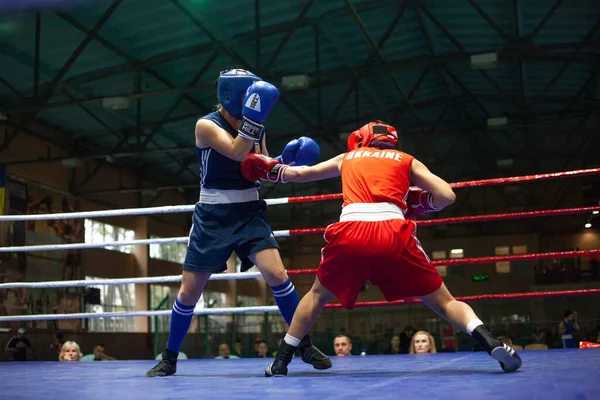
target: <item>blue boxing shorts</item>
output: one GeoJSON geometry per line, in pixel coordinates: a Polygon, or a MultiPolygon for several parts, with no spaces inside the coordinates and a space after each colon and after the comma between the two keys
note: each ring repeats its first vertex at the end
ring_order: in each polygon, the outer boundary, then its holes
{"type": "Polygon", "coordinates": [[[262,200],[239,203],[221,204],[212,204],[196,203],[193,215],[193,224],[190,233],[188,248],[182,270],[201,272],[218,273],[227,270],[226,262],[234,251],[242,262],[241,271],[246,271],[254,265],[247,257],[252,254],[267,248],[280,248],[268,223],[263,215],[267,207],[266,202],[262,200]]]}

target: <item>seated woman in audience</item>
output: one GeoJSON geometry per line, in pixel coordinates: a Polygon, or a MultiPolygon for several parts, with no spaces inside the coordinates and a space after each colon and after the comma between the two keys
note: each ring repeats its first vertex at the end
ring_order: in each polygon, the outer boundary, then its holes
{"type": "Polygon", "coordinates": [[[271,358],[274,356],[273,355],[269,353],[269,348],[267,342],[263,340],[258,345],[257,350],[257,357],[262,358],[271,358]]]}
{"type": "Polygon", "coordinates": [[[437,353],[434,339],[430,333],[421,330],[415,333],[412,337],[410,349],[410,354],[416,354],[437,353]]]}
{"type": "Polygon", "coordinates": [[[76,342],[72,341],[67,341],[62,345],[61,350],[59,356],[59,361],[79,361],[83,355],[80,350],[79,346],[76,342]]]}
{"type": "Polygon", "coordinates": [[[402,354],[400,343],[401,343],[399,335],[394,335],[391,340],[389,348],[386,350],[385,354],[402,354]]]}

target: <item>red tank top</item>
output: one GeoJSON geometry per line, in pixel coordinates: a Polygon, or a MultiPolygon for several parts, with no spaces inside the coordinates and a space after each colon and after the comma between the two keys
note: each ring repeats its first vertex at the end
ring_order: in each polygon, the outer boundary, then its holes
{"type": "Polygon", "coordinates": [[[394,203],[404,211],[407,207],[404,200],[409,188],[411,164],[414,157],[406,153],[395,150],[381,150],[374,148],[363,148],[347,153],[343,159],[341,169],[343,200],[343,207],[352,203],[380,203],[387,202],[394,203]]]}

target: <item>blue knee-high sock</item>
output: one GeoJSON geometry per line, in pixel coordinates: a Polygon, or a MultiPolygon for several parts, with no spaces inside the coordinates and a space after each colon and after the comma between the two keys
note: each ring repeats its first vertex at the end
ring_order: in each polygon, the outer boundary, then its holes
{"type": "Polygon", "coordinates": [[[170,330],[167,346],[168,349],[174,352],[178,352],[189,329],[193,315],[195,305],[190,306],[180,303],[178,299],[176,299],[173,305],[171,317],[170,330]]]}
{"type": "Polygon", "coordinates": [[[292,282],[288,278],[286,282],[280,285],[271,287],[277,304],[280,311],[285,321],[287,322],[288,326],[291,325],[292,319],[298,304],[300,300],[297,292],[292,282]]]}

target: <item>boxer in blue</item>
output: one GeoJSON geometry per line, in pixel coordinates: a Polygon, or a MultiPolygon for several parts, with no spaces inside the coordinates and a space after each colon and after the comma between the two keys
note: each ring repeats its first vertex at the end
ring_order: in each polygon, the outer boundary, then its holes
{"type": "MultiPolygon", "coordinates": [[[[176,371],[176,363],[179,350],[190,325],[195,307],[211,274],[226,271],[226,260],[235,252],[242,261],[242,271],[246,271],[255,264],[271,288],[282,316],[289,325],[299,302],[299,297],[283,266],[278,246],[271,229],[263,215],[267,204],[259,198],[259,183],[246,181],[241,175],[240,164],[251,151],[268,155],[263,124],[280,95],[277,88],[248,71],[239,69],[231,69],[221,73],[217,80],[217,94],[220,104],[217,110],[204,116],[197,121],[195,129],[196,154],[200,167],[200,200],[195,206],[186,257],[183,266],[181,287],[172,309],[169,338],[161,360],[145,374],[149,377],[173,375],[176,371]]],[[[278,158],[283,164],[308,165],[314,163],[319,155],[319,146],[307,136],[290,141],[278,158]]],[[[299,347],[302,360],[317,369],[327,369],[332,366],[331,360],[314,346],[307,334],[299,347]]]]}

